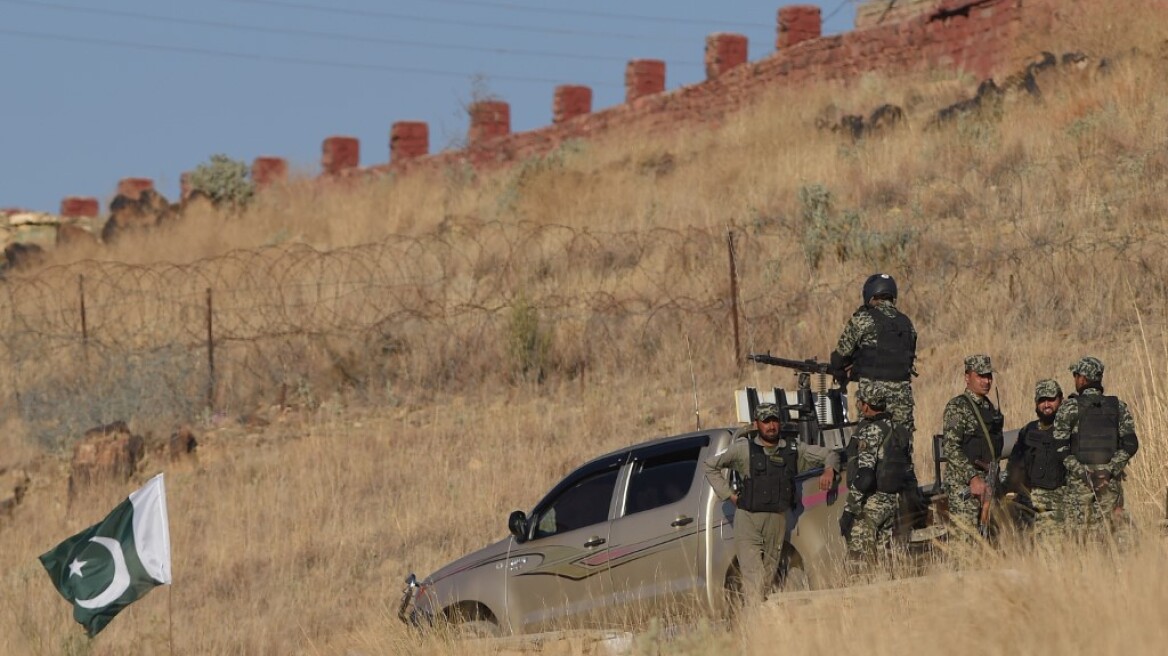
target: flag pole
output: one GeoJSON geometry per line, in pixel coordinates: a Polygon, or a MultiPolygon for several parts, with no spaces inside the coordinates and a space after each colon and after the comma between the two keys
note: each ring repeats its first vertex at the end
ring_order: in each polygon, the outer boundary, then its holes
{"type": "Polygon", "coordinates": [[[170,656],[173,656],[174,652],[173,641],[173,630],[172,593],[173,583],[167,586],[167,590],[168,622],[168,632],[169,652],[170,656]]]}

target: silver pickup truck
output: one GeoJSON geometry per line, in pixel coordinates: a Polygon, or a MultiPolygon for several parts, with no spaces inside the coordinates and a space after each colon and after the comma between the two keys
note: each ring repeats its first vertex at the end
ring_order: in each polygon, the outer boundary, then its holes
{"type": "MultiPolygon", "coordinates": [[[[398,615],[405,621],[422,626],[447,623],[472,636],[539,632],[557,629],[613,626],[613,622],[688,610],[727,614],[740,585],[733,545],[734,505],[717,499],[703,474],[702,461],[729,446],[734,428],[720,428],[653,440],[603,455],[578,468],[549,491],[529,513],[514,511],[509,518],[510,536],[444,566],[420,582],[411,573],[398,615]]],[[[788,534],[777,582],[781,585],[826,586],[835,584],[845,547],[837,529],[846,491],[845,482],[824,493],[816,482],[823,469],[813,469],[799,476],[800,498],[788,521],[788,534]]],[[[853,428],[843,420],[835,427],[812,425],[820,443],[842,446],[853,428]]]]}

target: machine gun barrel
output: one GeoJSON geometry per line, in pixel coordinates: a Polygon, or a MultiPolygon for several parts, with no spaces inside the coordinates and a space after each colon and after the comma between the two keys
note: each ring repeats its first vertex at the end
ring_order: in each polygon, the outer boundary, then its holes
{"type": "Polygon", "coordinates": [[[749,354],[746,358],[757,363],[787,368],[806,373],[833,374],[829,363],[821,363],[814,359],[800,360],[796,360],[777,357],[766,354],[749,354]]]}

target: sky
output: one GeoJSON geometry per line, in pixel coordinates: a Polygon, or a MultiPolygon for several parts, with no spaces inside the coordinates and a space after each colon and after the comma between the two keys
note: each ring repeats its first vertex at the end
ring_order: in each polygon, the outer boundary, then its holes
{"type": "MultiPolygon", "coordinates": [[[[510,103],[513,132],[549,125],[554,87],[562,83],[592,86],[594,111],[622,103],[624,66],[629,59],[664,59],[667,90],[704,80],[704,37],[717,31],[746,34],[752,62],[774,52],[777,10],[786,2],[659,0],[203,0],[188,2],[136,0],[0,0],[0,207],[56,212],[65,196],[95,196],[106,206],[121,177],[148,177],[165,196],[177,201],[179,176],[218,153],[249,163],[257,156],[285,157],[295,172],[318,173],[322,140],[335,134],[360,138],[362,166],[388,162],[388,129],[397,120],[429,122],[431,153],[459,144],[467,132],[466,104],[487,94],[510,103]]],[[[825,35],[851,30],[854,24],[855,0],[813,2],[823,9],[825,35]]]]}

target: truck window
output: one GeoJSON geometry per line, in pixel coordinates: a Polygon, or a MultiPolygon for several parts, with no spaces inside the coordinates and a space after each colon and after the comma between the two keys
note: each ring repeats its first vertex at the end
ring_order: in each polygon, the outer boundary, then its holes
{"type": "Polygon", "coordinates": [[[663,454],[635,462],[629,484],[625,512],[626,516],[680,501],[688,494],[696,473],[701,447],[694,448],[663,454]]]}
{"type": "Polygon", "coordinates": [[[609,509],[619,470],[619,465],[612,468],[586,476],[568,487],[563,492],[537,513],[538,520],[534,538],[541,538],[602,523],[608,520],[609,509]]]}

